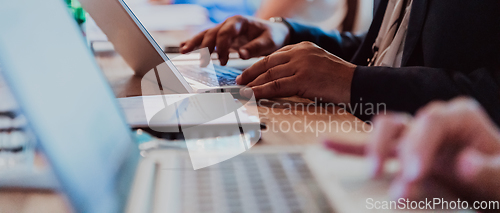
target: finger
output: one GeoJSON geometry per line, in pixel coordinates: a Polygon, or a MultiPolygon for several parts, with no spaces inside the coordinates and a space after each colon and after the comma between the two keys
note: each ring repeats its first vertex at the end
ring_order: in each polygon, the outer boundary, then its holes
{"type": "Polygon", "coordinates": [[[494,154],[500,152],[500,138],[499,131],[495,124],[492,122],[487,114],[477,101],[467,98],[459,97],[450,102],[450,111],[456,114],[460,114],[460,117],[466,122],[456,122],[457,128],[461,128],[460,134],[464,138],[468,138],[469,143],[480,151],[487,154],[494,154]]]}
{"type": "Polygon", "coordinates": [[[389,115],[377,116],[374,120],[374,131],[368,141],[367,146],[367,153],[369,161],[371,165],[371,173],[372,177],[379,177],[383,170],[383,165],[387,158],[394,154],[395,148],[400,137],[402,133],[406,128],[411,119],[410,115],[404,114],[387,114],[389,115]]]}
{"type": "Polygon", "coordinates": [[[488,156],[476,150],[470,148],[465,150],[457,157],[456,170],[457,175],[463,185],[467,186],[466,188],[474,189],[472,193],[475,198],[480,197],[487,199],[498,198],[500,194],[500,182],[497,180],[500,175],[500,156],[488,156]]]}
{"type": "Polygon", "coordinates": [[[481,175],[484,175],[484,170],[488,167],[488,163],[484,155],[478,151],[471,148],[468,148],[461,152],[457,158],[456,169],[458,176],[464,183],[472,184],[482,178],[481,175]]]}
{"type": "Polygon", "coordinates": [[[328,139],[324,140],[323,145],[328,149],[345,154],[349,154],[354,155],[361,156],[365,155],[366,147],[364,144],[354,144],[350,141],[344,141],[337,139],[328,139]]]}
{"type": "Polygon", "coordinates": [[[273,67],[278,65],[287,63],[290,59],[290,58],[286,52],[279,52],[265,57],[261,60],[257,62],[253,65],[245,70],[244,70],[242,74],[236,78],[236,82],[241,85],[243,85],[247,84],[252,81],[256,78],[261,74],[265,72],[269,69],[273,67]]]}
{"type": "Polygon", "coordinates": [[[415,114],[415,117],[419,117],[423,114],[428,113],[426,112],[430,111],[437,106],[441,106],[446,105],[447,102],[440,100],[436,100],[438,101],[434,101],[426,105],[418,110],[417,111],[415,114]]]}
{"type": "MultiPolygon", "coordinates": [[[[449,152],[465,146],[472,142],[477,135],[473,135],[478,125],[477,121],[478,107],[476,103],[469,101],[462,101],[458,102],[452,102],[448,104],[441,102],[436,102],[429,105],[419,112],[407,133],[402,137],[399,155],[402,165],[402,171],[397,182],[406,184],[406,186],[401,188],[413,188],[419,185],[425,178],[429,177],[432,168],[439,164],[436,160],[441,147],[449,152]]],[[[456,155],[447,153],[450,157],[456,155]]],[[[408,195],[401,194],[401,198],[408,195]]]]}
{"type": "Polygon", "coordinates": [[[401,171],[391,185],[390,194],[392,198],[415,198],[415,195],[424,178],[429,172],[430,166],[440,144],[443,140],[444,123],[442,123],[446,107],[444,103],[434,103],[429,105],[419,112],[412,123],[411,127],[408,128],[400,138],[398,156],[401,166],[401,171]]]}
{"type": "Polygon", "coordinates": [[[246,85],[249,87],[251,87],[265,84],[281,78],[292,76],[294,75],[295,71],[288,65],[290,64],[283,64],[276,66],[269,69],[257,77],[256,79],[246,85]]]}
{"type": "Polygon", "coordinates": [[[181,47],[180,52],[183,54],[193,51],[195,47],[199,46],[203,40],[204,36],[208,30],[206,30],[198,34],[191,39],[187,41],[183,42],[185,44],[181,44],[181,47]]]}
{"type": "Polygon", "coordinates": [[[263,85],[256,86],[251,88],[254,94],[256,99],[274,98],[281,97],[289,97],[297,94],[298,90],[297,83],[296,79],[293,77],[285,77],[265,84],[263,85]]]}
{"type": "MultiPolygon", "coordinates": [[[[398,154],[400,158],[402,166],[402,170],[401,174],[394,183],[392,188],[398,190],[392,190],[401,193],[394,197],[408,197],[419,191],[415,189],[427,178],[430,177],[432,168],[438,167],[442,160],[437,160],[437,156],[452,156],[445,159],[449,161],[454,161],[458,151],[466,147],[474,147],[473,144],[492,143],[491,141],[498,143],[498,132],[484,132],[483,129],[491,128],[491,124],[483,121],[489,120],[476,102],[469,100],[456,100],[446,104],[440,102],[431,104],[423,109],[419,111],[411,127],[401,140],[401,149],[398,154]],[[494,135],[488,138],[481,135],[494,135]],[[491,140],[487,143],[483,140],[491,140]]],[[[439,171],[431,174],[440,174],[439,171]]],[[[495,147],[491,145],[490,149],[495,147]]]]}
{"type": "Polygon", "coordinates": [[[249,58],[265,55],[271,53],[273,50],[272,46],[273,47],[274,45],[271,37],[272,36],[267,33],[262,33],[261,35],[239,48],[238,52],[239,52],[241,58],[244,59],[251,59],[249,58]]]}
{"type": "Polygon", "coordinates": [[[401,139],[400,146],[400,151],[398,154],[402,164],[404,164],[400,178],[409,183],[417,182],[419,181],[428,174],[438,149],[444,141],[446,134],[445,132],[447,127],[445,127],[447,120],[446,105],[443,103],[434,103],[428,110],[421,113],[415,119],[412,125],[401,139]]]}
{"type": "Polygon", "coordinates": [[[290,50],[294,48],[296,45],[289,45],[285,46],[277,50],[276,52],[285,52],[290,50]]]}
{"type": "Polygon", "coordinates": [[[217,36],[217,32],[218,34],[219,27],[218,27],[210,29],[206,32],[201,43],[200,48],[208,47],[210,53],[212,53],[214,52],[217,36]]]}
{"type": "MultiPolygon", "coordinates": [[[[242,59],[248,59],[252,57],[256,57],[269,54],[269,53],[273,51],[272,46],[273,48],[274,44],[272,40],[272,36],[267,33],[264,33],[260,35],[260,36],[243,46],[238,49],[239,54],[242,59]]],[[[297,45],[288,45],[284,47],[283,47],[276,51],[277,52],[282,52],[290,50],[297,45]]]]}
{"type": "Polygon", "coordinates": [[[229,58],[229,50],[233,41],[235,37],[237,37],[240,33],[243,23],[246,19],[228,19],[221,27],[217,34],[216,45],[219,58],[221,65],[226,65],[229,58]]]}

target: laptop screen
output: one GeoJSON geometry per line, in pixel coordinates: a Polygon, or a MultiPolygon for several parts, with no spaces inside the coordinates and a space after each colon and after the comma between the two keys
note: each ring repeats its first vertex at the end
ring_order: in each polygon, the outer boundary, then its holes
{"type": "Polygon", "coordinates": [[[118,212],[121,206],[116,190],[118,172],[122,169],[124,160],[130,160],[130,153],[137,153],[137,147],[132,142],[129,128],[125,123],[111,90],[103,75],[100,71],[75,22],[70,16],[63,0],[26,0],[20,1],[0,0],[0,62],[2,73],[20,105],[22,111],[27,118],[64,189],[76,210],[80,212],[118,212]]]}

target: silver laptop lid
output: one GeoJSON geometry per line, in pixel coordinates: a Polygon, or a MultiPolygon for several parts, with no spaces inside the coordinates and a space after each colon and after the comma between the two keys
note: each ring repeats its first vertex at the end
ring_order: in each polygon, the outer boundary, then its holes
{"type": "Polygon", "coordinates": [[[124,198],[128,191],[138,157],[137,147],[132,141],[130,131],[119,109],[111,90],[84,41],[75,22],[70,16],[63,0],[24,0],[20,1],[0,0],[0,63],[4,77],[14,94],[37,137],[59,180],[75,209],[79,212],[120,212],[122,207],[124,198]]]}
{"type": "Polygon", "coordinates": [[[132,11],[123,0],[80,0],[81,5],[91,16],[99,27],[106,35],[108,39],[113,45],[116,50],[139,77],[154,69],[161,73],[167,81],[163,85],[176,93],[190,93],[194,91],[191,87],[153,38],[132,11]],[[159,66],[164,64],[167,66],[159,66]]]}

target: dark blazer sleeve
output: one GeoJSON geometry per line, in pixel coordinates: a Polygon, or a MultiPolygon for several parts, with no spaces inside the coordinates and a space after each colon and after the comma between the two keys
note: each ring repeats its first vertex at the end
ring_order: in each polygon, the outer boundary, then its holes
{"type": "Polygon", "coordinates": [[[358,66],[355,71],[351,87],[351,109],[355,109],[352,113],[362,120],[369,120],[373,115],[377,113],[377,110],[371,111],[369,109],[372,105],[379,109],[379,113],[383,113],[385,105],[387,111],[404,111],[413,114],[422,106],[434,100],[449,100],[458,96],[469,96],[479,101],[496,124],[500,126],[500,112],[499,67],[480,68],[467,73],[444,69],[421,67],[409,67],[399,68],[358,66]],[[353,106],[363,106],[356,108],[353,106]]]}
{"type": "Polygon", "coordinates": [[[358,35],[354,35],[349,32],[340,33],[339,31],[335,31],[326,32],[319,28],[302,24],[286,18],[286,22],[290,25],[290,44],[294,44],[299,43],[303,41],[309,41],[314,43],[333,54],[337,55],[345,60],[350,61],[353,56],[358,49],[364,38],[366,34],[358,35]]]}

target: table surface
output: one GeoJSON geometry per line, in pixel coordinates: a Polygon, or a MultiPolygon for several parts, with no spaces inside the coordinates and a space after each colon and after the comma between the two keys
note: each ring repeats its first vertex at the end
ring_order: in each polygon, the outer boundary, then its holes
{"type": "MultiPolygon", "coordinates": [[[[361,141],[371,127],[340,108],[332,105],[326,106],[315,106],[313,101],[295,97],[269,100],[261,102],[259,109],[261,121],[267,125],[267,129],[263,131],[261,141],[258,142],[259,146],[274,145],[300,145],[320,143],[322,138],[329,137],[347,137],[351,140],[361,141]]],[[[0,194],[0,212],[66,212],[70,209],[63,195],[57,192],[14,189],[2,190],[0,194]]],[[[134,76],[132,71],[118,54],[111,52],[96,53],[96,59],[117,97],[129,97],[141,95],[140,86],[140,77],[134,76]]],[[[152,35],[163,45],[170,45],[192,34],[179,32],[157,32],[152,35]]]]}

